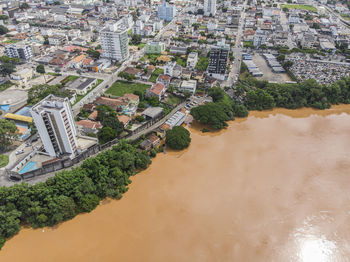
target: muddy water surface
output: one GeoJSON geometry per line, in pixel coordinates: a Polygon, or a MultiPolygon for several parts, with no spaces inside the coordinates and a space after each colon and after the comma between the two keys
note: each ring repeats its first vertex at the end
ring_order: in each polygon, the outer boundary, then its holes
{"type": "Polygon", "coordinates": [[[232,122],[227,130],[215,133],[203,134],[192,128],[192,143],[189,149],[181,152],[169,152],[165,155],[160,153],[147,170],[134,177],[128,193],[119,201],[107,200],[91,213],[79,216],[56,227],[36,230],[25,229],[6,243],[0,254],[0,262],[82,261],[143,261],[147,262],[172,261],[349,261],[350,255],[350,137],[350,106],[337,106],[330,110],[318,111],[307,109],[293,111],[279,110],[252,113],[248,119],[232,122]]]}

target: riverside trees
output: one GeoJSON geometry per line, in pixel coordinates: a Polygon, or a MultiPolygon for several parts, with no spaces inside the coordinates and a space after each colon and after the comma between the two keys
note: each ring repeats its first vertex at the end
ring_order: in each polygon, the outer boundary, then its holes
{"type": "Polygon", "coordinates": [[[167,131],[166,134],[166,145],[173,149],[180,150],[187,148],[191,142],[190,133],[188,130],[181,126],[176,126],[172,128],[173,129],[167,131]]]}
{"type": "Polygon", "coordinates": [[[17,233],[20,229],[21,225],[28,225],[34,227],[52,226],[62,221],[70,219],[82,212],[89,212],[95,208],[103,198],[108,197],[120,199],[124,193],[128,190],[128,186],[131,182],[129,177],[139,170],[147,168],[151,161],[146,152],[140,152],[132,145],[125,141],[121,141],[118,145],[109,150],[102,152],[94,158],[86,159],[81,166],[68,171],[64,171],[57,173],[54,177],[50,178],[45,182],[30,186],[27,184],[20,184],[9,187],[0,187],[0,249],[6,239],[17,233]]]}

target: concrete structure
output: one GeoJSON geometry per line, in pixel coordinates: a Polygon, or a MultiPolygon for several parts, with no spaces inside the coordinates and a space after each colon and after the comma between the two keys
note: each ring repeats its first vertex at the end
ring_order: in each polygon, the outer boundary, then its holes
{"type": "Polygon", "coordinates": [[[187,62],[187,68],[194,69],[198,61],[198,53],[196,52],[192,52],[188,55],[187,62]]]}
{"type": "Polygon", "coordinates": [[[129,57],[128,40],[128,28],[125,24],[119,21],[113,24],[108,24],[100,33],[100,41],[102,49],[102,53],[101,57],[113,60],[121,61],[125,61],[129,57]]]}
{"type": "Polygon", "coordinates": [[[19,58],[23,60],[28,60],[33,57],[33,55],[31,47],[29,45],[21,44],[10,44],[12,45],[7,45],[5,49],[6,55],[11,58],[19,58]]]}
{"type": "Polygon", "coordinates": [[[169,119],[164,123],[168,125],[172,128],[175,126],[179,126],[184,122],[186,118],[186,114],[185,114],[180,111],[177,112],[169,119]]]}
{"type": "Polygon", "coordinates": [[[224,45],[220,46],[212,46],[210,51],[209,60],[209,64],[207,69],[209,76],[220,80],[224,80],[225,78],[226,69],[229,55],[229,46],[227,45],[224,45]]]}
{"type": "Polygon", "coordinates": [[[97,84],[97,79],[93,78],[78,78],[66,88],[75,92],[79,95],[84,95],[97,84]]]}
{"type": "Polygon", "coordinates": [[[172,21],[173,19],[176,15],[176,10],[175,6],[169,5],[164,0],[163,4],[158,6],[158,18],[167,21],[172,21]]]}
{"type": "Polygon", "coordinates": [[[55,35],[48,38],[48,40],[50,45],[57,46],[62,46],[66,44],[67,40],[67,36],[57,35],[55,35]]]}
{"type": "Polygon", "coordinates": [[[32,107],[30,111],[33,118],[45,150],[51,157],[61,157],[67,154],[72,160],[78,153],[78,147],[76,138],[77,134],[73,116],[68,98],[61,98],[53,95],[49,95],[34,106],[32,107]]]}
{"type": "Polygon", "coordinates": [[[260,47],[260,46],[265,44],[266,42],[267,36],[265,32],[259,28],[258,28],[255,33],[254,36],[254,46],[256,47],[260,47]]]}
{"type": "Polygon", "coordinates": [[[194,94],[196,90],[197,82],[196,80],[186,80],[182,82],[180,87],[179,90],[183,92],[187,91],[188,92],[192,94],[194,94]]]}
{"type": "Polygon", "coordinates": [[[212,15],[213,17],[216,13],[216,0],[204,0],[204,14],[207,16],[212,15]]]}
{"type": "Polygon", "coordinates": [[[33,71],[32,68],[25,68],[21,70],[11,74],[11,79],[14,80],[15,83],[19,85],[23,85],[26,86],[27,82],[32,79],[33,75],[33,71]]]}
{"type": "Polygon", "coordinates": [[[149,42],[148,44],[147,42],[146,49],[146,54],[161,54],[164,50],[165,52],[165,44],[161,42],[149,42]]]}

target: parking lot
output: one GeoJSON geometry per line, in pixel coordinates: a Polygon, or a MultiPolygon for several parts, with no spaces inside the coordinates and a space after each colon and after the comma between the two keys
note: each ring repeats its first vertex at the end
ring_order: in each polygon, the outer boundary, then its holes
{"type": "Polygon", "coordinates": [[[285,73],[274,73],[267,63],[263,56],[259,54],[255,54],[252,56],[253,60],[253,61],[259,69],[263,74],[263,76],[257,78],[261,80],[267,80],[270,82],[280,83],[284,83],[291,80],[287,74],[285,73]]]}

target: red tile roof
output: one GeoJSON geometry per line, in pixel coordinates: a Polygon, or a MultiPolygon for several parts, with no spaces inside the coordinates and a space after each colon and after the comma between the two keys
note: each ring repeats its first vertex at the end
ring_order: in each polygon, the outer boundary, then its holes
{"type": "Polygon", "coordinates": [[[90,129],[98,129],[102,128],[102,124],[101,124],[98,122],[93,121],[89,120],[81,120],[77,122],[76,121],[76,125],[82,126],[90,129]]]}

